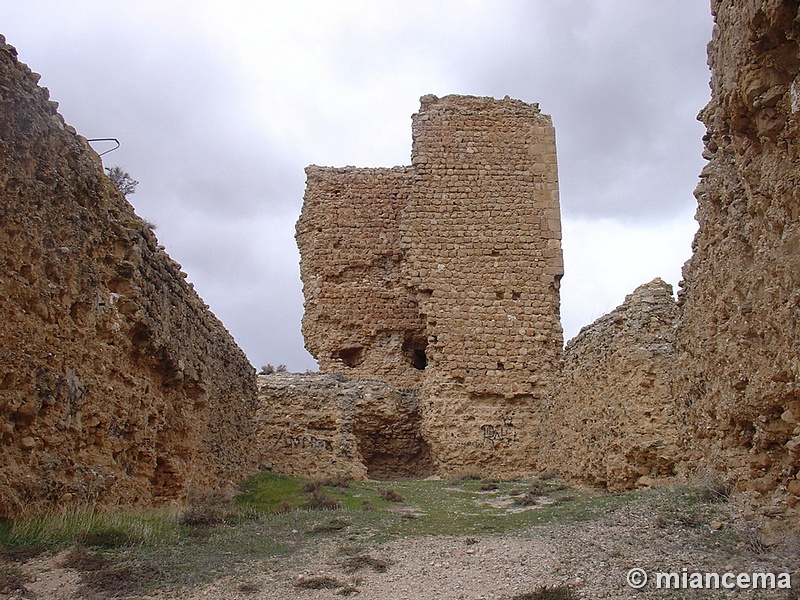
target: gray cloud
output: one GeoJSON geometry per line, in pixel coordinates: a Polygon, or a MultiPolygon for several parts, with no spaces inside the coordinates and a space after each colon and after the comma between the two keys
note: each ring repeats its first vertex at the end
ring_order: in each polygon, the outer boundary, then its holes
{"type": "MultiPolygon", "coordinates": [[[[73,2],[9,0],[2,31],[61,104],[62,115],[86,137],[118,137],[124,146],[105,158],[107,165],[119,164],[141,182],[131,201],[142,216],[158,224],[157,235],[256,365],[285,363],[297,371],[313,367],[299,332],[302,302],[293,227],[302,203],[305,164],[384,166],[409,163],[410,117],[423,93],[510,96],[539,104],[554,117],[558,137],[562,203],[566,219],[582,219],[580,227],[565,228],[565,237],[599,218],[651,225],[686,213],[699,169],[702,128],[693,118],[708,97],[704,48],[712,27],[707,5],[691,0],[664,3],[615,0],[455,2],[338,2],[256,3],[243,0],[162,3],[146,1],[112,7],[98,0],[77,0],[73,2]]],[[[571,299],[587,291],[568,283],[563,298],[570,333],[598,314],[571,299]]],[[[575,263],[572,273],[586,272],[580,240],[565,238],[566,255],[575,263]]],[[[592,295],[605,279],[616,297],[630,291],[611,274],[592,281],[592,295]]],[[[683,262],[662,250],[662,265],[683,262]]],[[[626,259],[609,256],[608,264],[626,259]]]]}

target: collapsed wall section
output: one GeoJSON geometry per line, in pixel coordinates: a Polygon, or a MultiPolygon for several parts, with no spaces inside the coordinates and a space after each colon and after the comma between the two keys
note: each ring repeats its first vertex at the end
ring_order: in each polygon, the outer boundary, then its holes
{"type": "Polygon", "coordinates": [[[296,239],[301,252],[300,268],[305,300],[303,331],[306,347],[317,360],[323,373],[344,372],[349,377],[377,376],[401,388],[419,388],[421,372],[426,366],[425,349],[427,338],[417,307],[417,301],[409,293],[402,279],[399,223],[402,211],[410,198],[413,180],[410,167],[397,167],[389,169],[329,168],[311,166],[306,169],[307,185],[302,212],[296,227],[296,239]]]}
{"type": "Polygon", "coordinates": [[[357,479],[368,477],[372,479],[428,476],[433,472],[430,450],[421,436],[417,396],[413,392],[398,389],[382,381],[367,379],[351,382],[335,375],[276,374],[258,377],[260,405],[256,418],[258,447],[269,462],[262,467],[290,475],[319,478],[344,475],[357,479]]]}
{"type": "Polygon", "coordinates": [[[3,450],[0,460],[0,517],[74,504],[139,504],[183,497],[191,486],[218,486],[251,473],[255,466],[251,419],[256,403],[255,373],[241,349],[186,281],[179,265],[167,256],[153,234],[103,172],[99,158],[84,139],[63,122],[46,90],[37,86],[38,76],[16,60],[16,51],[0,38],[0,186],[3,192],[0,214],[0,421],[3,450]]]}
{"type": "Polygon", "coordinates": [[[709,48],[712,99],[699,116],[707,127],[704,156],[709,160],[697,188],[699,230],[694,241],[694,253],[684,270],[681,319],[678,336],[684,384],[681,394],[687,416],[689,458],[685,469],[718,471],[762,504],[775,496],[784,496],[789,509],[800,500],[800,154],[800,21],[797,1],[760,0],[747,2],[711,2],[716,25],[709,48]]]}
{"type": "Polygon", "coordinates": [[[569,479],[617,490],[647,485],[675,474],[675,465],[681,456],[682,422],[674,400],[675,376],[675,335],[678,313],[671,286],[658,278],[639,287],[616,309],[584,328],[565,347],[561,376],[542,415],[539,467],[555,470],[569,479]]]}

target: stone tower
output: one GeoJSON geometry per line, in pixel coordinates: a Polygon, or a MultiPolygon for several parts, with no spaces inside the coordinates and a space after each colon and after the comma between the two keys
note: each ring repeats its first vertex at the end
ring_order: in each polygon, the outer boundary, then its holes
{"type": "Polygon", "coordinates": [[[461,465],[490,462],[497,473],[499,453],[511,468],[515,453],[497,452],[514,444],[529,454],[519,422],[527,419],[552,383],[563,343],[559,314],[559,283],[563,272],[555,136],[550,117],[541,113],[537,105],[514,100],[458,96],[428,96],[422,97],[420,111],[412,117],[412,166],[378,169],[308,167],[303,211],[296,227],[305,299],[303,330],[307,347],[325,373],[341,372],[350,378],[374,377],[420,394],[423,433],[440,463],[454,469],[461,465]],[[458,424],[448,417],[458,411],[458,424]]]}

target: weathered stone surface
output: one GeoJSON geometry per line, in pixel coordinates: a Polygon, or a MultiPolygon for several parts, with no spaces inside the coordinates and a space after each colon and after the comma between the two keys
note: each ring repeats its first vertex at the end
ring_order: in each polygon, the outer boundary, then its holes
{"type": "Polygon", "coordinates": [[[244,476],[255,468],[251,418],[256,403],[255,372],[225,329],[184,279],[180,266],[166,255],[153,234],[104,174],[100,160],[88,143],[63,121],[45,89],[37,87],[38,76],[16,60],[16,51],[0,39],[0,246],[0,428],[3,450],[0,459],[0,516],[68,503],[131,504],[183,497],[190,486],[215,486],[244,476]]]}
{"type": "Polygon", "coordinates": [[[388,169],[328,168],[312,166],[307,168],[307,187],[302,212],[296,227],[297,244],[301,249],[301,275],[304,284],[305,308],[303,332],[307,347],[324,373],[347,372],[348,377],[377,376],[402,388],[414,389],[419,387],[427,337],[416,299],[409,293],[401,274],[400,217],[411,192],[413,173],[407,166],[388,169]]]}
{"type": "Polygon", "coordinates": [[[541,447],[538,461],[540,467],[553,469],[570,478],[615,490],[633,487],[673,475],[680,452],[682,425],[674,403],[675,353],[674,347],[678,313],[670,286],[658,278],[634,290],[622,305],[583,329],[565,348],[562,376],[542,417],[541,447]]]}
{"type": "MultiPolygon", "coordinates": [[[[680,325],[678,335],[683,384],[679,394],[686,411],[686,446],[690,456],[685,469],[719,470],[763,502],[792,486],[800,464],[800,430],[793,415],[800,414],[800,160],[798,148],[800,133],[800,23],[796,1],[764,0],[724,2],[712,1],[715,25],[709,52],[712,98],[700,115],[707,128],[704,156],[709,160],[696,191],[700,227],[694,242],[694,254],[685,267],[680,325]]],[[[791,493],[786,501],[798,502],[791,493]]]]}
{"type": "Polygon", "coordinates": [[[554,380],[563,338],[560,324],[558,287],[563,271],[554,129],[549,118],[535,106],[507,98],[502,100],[464,96],[425,96],[412,122],[413,142],[411,166],[379,169],[309,167],[303,211],[296,227],[306,305],[303,327],[307,347],[318,360],[322,371],[356,377],[377,377],[399,387],[419,391],[422,434],[431,447],[434,462],[441,472],[476,465],[506,473],[527,471],[535,438],[530,416],[554,380]]]}
{"type": "Polygon", "coordinates": [[[257,416],[257,438],[265,468],[292,475],[321,478],[341,474],[357,478],[422,477],[434,472],[429,449],[420,434],[418,400],[413,392],[397,389],[381,381],[365,379],[350,382],[337,375],[304,375],[276,373],[258,378],[260,406],[257,416]]]}

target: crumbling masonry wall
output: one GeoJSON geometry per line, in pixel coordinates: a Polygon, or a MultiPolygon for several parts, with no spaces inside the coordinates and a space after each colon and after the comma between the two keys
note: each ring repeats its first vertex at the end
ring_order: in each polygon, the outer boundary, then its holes
{"type": "Polygon", "coordinates": [[[305,304],[303,332],[308,350],[316,358],[323,373],[345,371],[352,377],[379,376],[399,387],[408,389],[420,387],[421,370],[425,365],[426,334],[416,301],[407,290],[402,278],[399,222],[412,190],[413,172],[407,166],[388,169],[328,168],[311,166],[306,169],[307,186],[302,213],[297,224],[297,238],[301,251],[301,272],[304,284],[305,304]]]}
{"type": "Polygon", "coordinates": [[[779,499],[772,513],[797,514],[795,506],[800,499],[800,145],[800,20],[796,1],[764,0],[725,2],[712,1],[715,26],[709,49],[712,99],[699,116],[707,127],[704,156],[709,160],[697,188],[699,230],[694,241],[694,254],[685,267],[678,341],[682,387],[679,398],[686,415],[686,471],[714,471],[729,479],[761,505],[779,499]]]}
{"type": "Polygon", "coordinates": [[[412,122],[413,141],[411,166],[391,169],[338,169],[309,167],[304,207],[297,228],[306,311],[302,325],[308,350],[318,359],[321,371],[355,377],[377,377],[399,387],[420,392],[421,429],[440,471],[484,464],[498,472],[520,472],[520,457],[535,452],[534,410],[554,380],[562,344],[558,288],[563,273],[555,137],[550,117],[541,113],[538,107],[515,100],[456,96],[425,96],[412,122]]]}
{"type": "Polygon", "coordinates": [[[683,437],[682,416],[675,403],[675,334],[679,312],[670,286],[659,278],[638,287],[620,306],[585,327],[565,347],[561,377],[542,413],[541,438],[538,466],[558,472],[569,479],[616,490],[646,486],[675,474],[683,437]]]}
{"type": "Polygon", "coordinates": [[[242,351],[186,280],[178,265],[165,253],[150,230],[105,175],[100,160],[88,143],[63,121],[46,90],[37,86],[38,76],[16,60],[16,51],[0,37],[0,364],[0,518],[59,506],[141,504],[184,497],[190,486],[219,486],[242,478],[257,468],[252,418],[256,407],[255,373],[242,351]]]}

